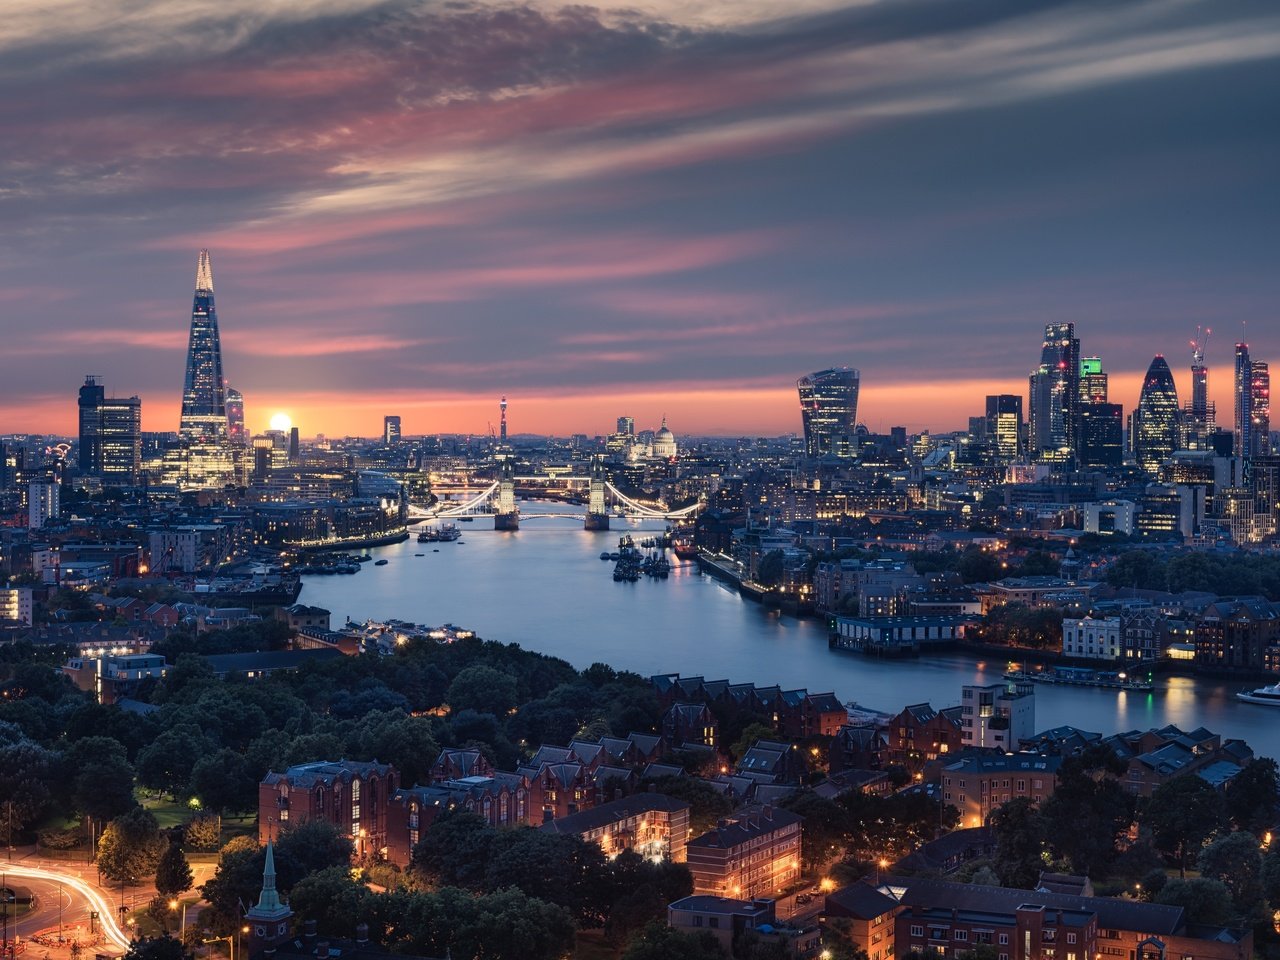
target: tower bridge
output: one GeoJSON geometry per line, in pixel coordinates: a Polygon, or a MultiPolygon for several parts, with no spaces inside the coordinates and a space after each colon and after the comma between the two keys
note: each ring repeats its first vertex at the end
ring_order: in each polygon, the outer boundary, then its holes
{"type": "Polygon", "coordinates": [[[521,519],[546,518],[561,518],[578,520],[589,530],[608,530],[610,518],[677,520],[691,518],[703,508],[703,501],[675,510],[644,504],[622,493],[604,475],[602,470],[593,469],[591,478],[576,478],[588,483],[588,500],[586,513],[521,513],[515,497],[515,482],[546,478],[518,478],[505,471],[489,485],[463,500],[442,500],[429,507],[413,504],[409,506],[410,522],[418,522],[480,516],[493,516],[496,530],[517,530],[521,519]]]}

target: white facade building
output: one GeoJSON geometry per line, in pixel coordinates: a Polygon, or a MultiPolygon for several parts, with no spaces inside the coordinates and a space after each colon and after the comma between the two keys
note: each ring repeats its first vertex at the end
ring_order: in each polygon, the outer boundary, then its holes
{"type": "Polygon", "coordinates": [[[1065,618],[1063,624],[1062,655],[1069,657],[1102,660],[1120,660],[1123,655],[1123,633],[1121,617],[1094,618],[1087,616],[1083,618],[1065,618]]]}
{"type": "Polygon", "coordinates": [[[32,589],[28,587],[0,587],[0,620],[16,621],[28,626],[33,623],[33,610],[32,589]]]}
{"type": "Polygon", "coordinates": [[[995,747],[1010,753],[1018,751],[1021,740],[1030,739],[1036,734],[1034,687],[1029,683],[1018,685],[1001,683],[988,685],[965,685],[962,689],[962,743],[967,746],[995,747]]]}
{"type": "Polygon", "coordinates": [[[60,516],[60,487],[57,481],[49,480],[34,480],[29,483],[28,494],[29,528],[33,530],[43,528],[47,522],[60,516]]]}

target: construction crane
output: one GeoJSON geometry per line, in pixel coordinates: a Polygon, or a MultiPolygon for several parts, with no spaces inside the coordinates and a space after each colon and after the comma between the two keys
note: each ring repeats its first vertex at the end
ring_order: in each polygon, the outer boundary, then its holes
{"type": "Polygon", "coordinates": [[[1193,365],[1198,367],[1203,365],[1208,342],[1211,334],[1211,328],[1204,327],[1198,325],[1195,339],[1189,342],[1193,352],[1193,365]]]}

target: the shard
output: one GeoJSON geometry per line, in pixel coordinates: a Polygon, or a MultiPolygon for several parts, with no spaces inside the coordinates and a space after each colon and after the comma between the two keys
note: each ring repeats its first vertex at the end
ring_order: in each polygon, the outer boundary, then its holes
{"type": "Polygon", "coordinates": [[[208,250],[201,250],[199,255],[190,329],[179,434],[186,440],[198,442],[225,441],[227,436],[226,404],[218,324],[215,306],[211,264],[208,250]]]}

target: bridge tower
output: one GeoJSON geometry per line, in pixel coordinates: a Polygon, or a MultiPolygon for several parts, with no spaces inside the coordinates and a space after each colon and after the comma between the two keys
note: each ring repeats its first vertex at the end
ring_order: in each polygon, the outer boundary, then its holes
{"type": "Polygon", "coordinates": [[[599,459],[593,459],[590,478],[588,508],[585,518],[584,528],[589,531],[602,530],[608,530],[610,526],[610,519],[606,504],[606,479],[603,464],[599,459]]]}
{"type": "Polygon", "coordinates": [[[503,461],[500,470],[499,486],[495,503],[495,530],[506,531],[516,531],[519,527],[519,511],[514,492],[514,474],[512,461],[508,459],[503,461]]]}

